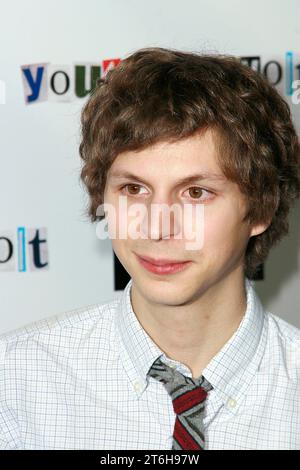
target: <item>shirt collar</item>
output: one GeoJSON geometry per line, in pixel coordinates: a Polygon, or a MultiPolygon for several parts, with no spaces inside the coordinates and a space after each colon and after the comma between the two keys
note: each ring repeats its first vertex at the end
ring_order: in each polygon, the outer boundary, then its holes
{"type": "MultiPolygon", "coordinates": [[[[211,383],[221,399],[224,403],[229,401],[238,404],[245,395],[262,358],[266,342],[267,324],[265,320],[264,309],[254,289],[252,281],[245,277],[245,284],[247,299],[246,311],[238,328],[232,336],[212,359],[202,372],[206,379],[211,383]]],[[[131,293],[132,279],[130,279],[122,294],[115,317],[115,328],[122,364],[137,398],[142,394],[148,383],[147,373],[155,360],[159,357],[165,362],[171,365],[176,365],[179,371],[187,375],[192,376],[188,368],[184,365],[167,357],[146,332],[138,320],[133,310],[131,300],[131,293]]],[[[230,410],[234,413],[239,408],[235,406],[230,410]]]]}

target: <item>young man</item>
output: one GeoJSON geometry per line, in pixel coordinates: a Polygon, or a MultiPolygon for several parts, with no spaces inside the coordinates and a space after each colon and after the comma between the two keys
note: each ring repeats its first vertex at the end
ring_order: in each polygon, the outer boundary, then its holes
{"type": "Polygon", "coordinates": [[[272,246],[288,233],[288,211],[300,196],[300,147],[287,104],[266,80],[234,57],[217,55],[211,56],[158,48],[147,48],[135,52],[99,81],[83,109],[80,154],[84,161],[81,176],[90,196],[88,215],[96,222],[99,207],[104,207],[110,235],[128,227],[125,238],[111,236],[114,251],[131,278],[120,299],[75,310],[1,336],[1,403],[0,440],[3,449],[300,449],[300,330],[264,309],[255,291],[251,280],[258,266],[265,261],[272,246]],[[168,207],[175,205],[189,216],[184,220],[176,213],[168,215],[169,225],[150,215],[153,207],[168,207]],[[196,236],[202,233],[198,249],[191,249],[184,228],[196,236]],[[139,220],[135,214],[134,207],[146,209],[139,220]],[[113,221],[111,209],[120,215],[113,221]]]}

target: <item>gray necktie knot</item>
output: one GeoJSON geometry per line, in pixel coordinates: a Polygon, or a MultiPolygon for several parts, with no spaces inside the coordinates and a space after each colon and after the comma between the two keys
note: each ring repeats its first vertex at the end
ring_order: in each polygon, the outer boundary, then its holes
{"type": "MultiPolygon", "coordinates": [[[[212,385],[206,379],[202,374],[199,378],[194,378],[188,377],[164,363],[159,357],[152,365],[147,375],[152,377],[161,382],[162,382],[172,399],[174,410],[178,415],[178,407],[175,406],[179,400],[175,400],[180,396],[185,395],[185,400],[187,403],[187,392],[195,392],[192,394],[188,394],[193,403],[197,400],[201,403],[206,397],[208,392],[213,389],[212,385]]],[[[186,414],[189,412],[188,407],[185,407],[186,414]]]]}

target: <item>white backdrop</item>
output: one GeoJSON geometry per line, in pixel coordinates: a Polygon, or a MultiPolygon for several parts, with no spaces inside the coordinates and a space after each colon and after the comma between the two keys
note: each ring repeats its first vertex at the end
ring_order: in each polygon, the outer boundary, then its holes
{"type": "MultiPolygon", "coordinates": [[[[46,229],[43,235],[47,240],[44,256],[48,256],[49,269],[20,272],[16,269],[0,271],[0,333],[64,311],[98,302],[105,302],[120,295],[121,291],[114,291],[113,252],[109,240],[101,241],[96,237],[95,228],[82,213],[88,199],[79,183],[80,158],[78,154],[80,110],[86,99],[73,99],[68,102],[44,101],[25,105],[21,66],[42,63],[74,68],[73,63],[88,63],[101,64],[104,59],[122,58],[141,47],[152,46],[173,47],[185,50],[221,52],[239,55],[259,55],[283,61],[287,50],[297,53],[300,48],[300,2],[296,0],[254,0],[250,2],[238,0],[155,0],[149,1],[133,0],[62,0],[43,1],[1,0],[0,54],[0,80],[5,83],[5,104],[0,104],[0,169],[0,236],[10,236],[17,254],[17,227],[31,229],[30,241],[37,229],[46,229]]],[[[255,281],[256,288],[266,308],[300,328],[300,267],[300,204],[292,211],[290,234],[274,249],[265,265],[265,281],[255,281]]],[[[300,105],[292,107],[298,130],[300,127],[300,105]]]]}

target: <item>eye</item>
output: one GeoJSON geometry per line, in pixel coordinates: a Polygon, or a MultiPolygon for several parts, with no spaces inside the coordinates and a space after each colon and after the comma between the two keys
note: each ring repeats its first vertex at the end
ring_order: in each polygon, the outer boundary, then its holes
{"type": "Polygon", "coordinates": [[[212,195],[213,194],[212,192],[207,190],[203,188],[194,186],[195,187],[191,187],[186,191],[189,191],[190,195],[192,198],[193,199],[200,199],[203,193],[203,191],[212,195]]]}
{"type": "Polygon", "coordinates": [[[132,189],[133,187],[133,191],[129,190],[128,193],[131,195],[135,195],[139,194],[137,190],[142,187],[143,186],[141,186],[137,184],[130,183],[125,185],[120,188],[122,192],[125,188],[130,188],[132,189]]]}
{"type": "MultiPolygon", "coordinates": [[[[120,188],[121,192],[123,192],[127,189],[126,193],[133,196],[141,194],[139,190],[144,187],[138,184],[131,183],[127,183],[120,188]]],[[[190,196],[191,198],[195,200],[200,200],[201,197],[203,193],[203,191],[212,195],[214,194],[210,191],[200,187],[195,186],[187,189],[188,192],[189,190],[190,196]]]]}

